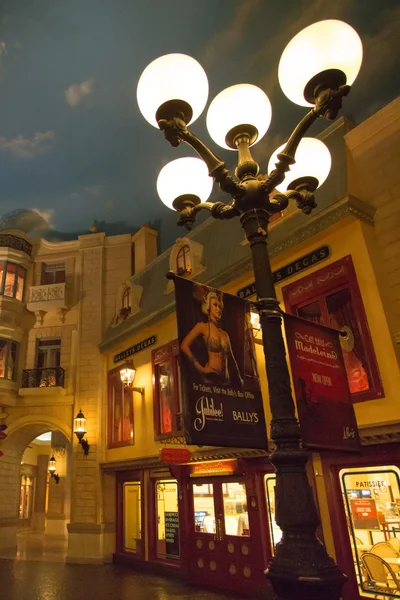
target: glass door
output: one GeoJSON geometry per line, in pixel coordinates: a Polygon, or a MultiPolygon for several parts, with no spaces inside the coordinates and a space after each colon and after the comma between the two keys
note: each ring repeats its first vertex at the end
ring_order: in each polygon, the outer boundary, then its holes
{"type": "Polygon", "coordinates": [[[242,584],[249,586],[250,578],[254,582],[264,578],[263,571],[264,567],[262,554],[259,550],[259,529],[257,521],[258,511],[253,512],[253,517],[249,519],[246,485],[244,479],[209,478],[192,483],[193,509],[192,522],[193,526],[192,549],[192,570],[203,580],[212,583],[221,583],[225,586],[233,588],[242,584]]]}
{"type": "Polygon", "coordinates": [[[142,553],[142,535],[141,512],[141,486],[140,482],[125,482],[123,485],[123,513],[124,517],[123,540],[123,551],[139,555],[142,553]]]}
{"type": "Polygon", "coordinates": [[[176,480],[158,480],[155,485],[156,495],[157,535],[157,549],[156,554],[158,559],[171,560],[176,560],[180,558],[180,531],[178,501],[178,484],[176,480]]]}

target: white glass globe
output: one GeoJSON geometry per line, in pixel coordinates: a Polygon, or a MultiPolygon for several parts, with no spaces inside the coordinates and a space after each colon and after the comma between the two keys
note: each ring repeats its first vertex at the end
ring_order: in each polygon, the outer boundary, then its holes
{"type": "Polygon", "coordinates": [[[226,143],[225,139],[228,132],[238,125],[249,124],[257,128],[258,132],[257,142],[264,136],[270,124],[272,113],[271,104],[266,94],[259,87],[249,84],[238,84],[225,89],[214,98],[209,107],[207,115],[207,127],[210,134],[214,141],[219,145],[224,148],[232,149],[226,143]]]}
{"type": "MultiPolygon", "coordinates": [[[[282,192],[286,191],[288,186],[295,180],[302,177],[309,176],[315,177],[319,183],[318,188],[322,185],[328,176],[331,168],[331,155],[329,150],[325,144],[320,140],[315,138],[303,138],[300,143],[296,152],[295,157],[296,163],[290,167],[290,171],[286,172],[285,180],[280,184],[276,186],[278,190],[282,192]]],[[[275,169],[275,165],[278,161],[277,155],[284,150],[286,144],[284,144],[276,149],[269,160],[268,169],[268,173],[275,169]]]]}
{"type": "Polygon", "coordinates": [[[278,74],[280,85],[285,95],[296,104],[303,106],[312,106],[304,97],[304,89],[307,83],[317,74],[328,69],[338,69],[344,72],[347,78],[347,84],[351,85],[356,78],[361,67],[363,50],[361,39],[355,30],[347,23],[337,20],[325,20],[310,25],[295,36],[286,47],[280,60],[278,74]]]}
{"type": "Polygon", "coordinates": [[[143,72],[139,80],[137,91],[137,99],[140,110],[147,121],[152,125],[159,128],[155,117],[158,108],[168,100],[183,100],[189,104],[193,111],[191,122],[198,118],[205,106],[208,98],[208,81],[205,71],[197,61],[188,55],[175,53],[162,56],[150,63],[143,72]]]}
{"type": "Polygon", "coordinates": [[[161,169],[157,181],[157,191],[160,198],[165,205],[175,211],[172,205],[173,201],[179,196],[189,194],[198,196],[203,203],[209,198],[213,185],[213,179],[209,177],[207,168],[204,162],[200,159],[192,157],[183,157],[170,162],[161,169]]]}

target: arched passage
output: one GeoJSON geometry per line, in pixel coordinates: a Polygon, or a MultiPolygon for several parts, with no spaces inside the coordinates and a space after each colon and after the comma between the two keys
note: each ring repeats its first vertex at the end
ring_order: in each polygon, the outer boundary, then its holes
{"type": "Polygon", "coordinates": [[[60,431],[65,437],[67,441],[71,440],[72,430],[61,421],[49,415],[42,415],[38,414],[33,416],[25,416],[15,419],[8,427],[6,440],[2,442],[1,448],[3,455],[0,459],[0,549],[16,548],[19,517],[20,477],[21,458],[27,446],[37,437],[47,432],[60,431]]]}

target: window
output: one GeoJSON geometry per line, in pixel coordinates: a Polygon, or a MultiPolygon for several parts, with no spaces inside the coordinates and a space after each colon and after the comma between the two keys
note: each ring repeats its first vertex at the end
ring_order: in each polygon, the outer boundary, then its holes
{"type": "Polygon", "coordinates": [[[55,262],[53,263],[42,263],[42,268],[41,285],[46,285],[60,283],[65,283],[65,262],[55,262]]]}
{"type": "Polygon", "coordinates": [[[33,486],[33,480],[31,477],[22,475],[21,478],[20,496],[19,517],[21,519],[29,519],[31,516],[32,508],[32,504],[33,496],[32,498],[33,486]]]}
{"type": "Polygon", "coordinates": [[[164,559],[172,558],[177,560],[180,556],[180,537],[179,522],[178,499],[178,485],[176,480],[160,480],[156,482],[157,530],[157,557],[164,559]]]}
{"type": "Polygon", "coordinates": [[[142,536],[141,527],[141,486],[140,482],[125,482],[123,485],[123,504],[124,514],[123,551],[137,554],[141,554],[141,540],[142,536]]]}
{"type": "Polygon", "coordinates": [[[155,439],[159,439],[165,436],[182,435],[182,427],[180,421],[181,412],[180,403],[180,376],[178,359],[179,349],[177,340],[174,341],[152,351],[153,375],[154,386],[153,395],[153,402],[155,433],[155,439]]]}
{"type": "Polygon", "coordinates": [[[16,378],[18,351],[19,345],[17,342],[0,338],[0,378],[16,381],[16,378]]]}
{"type": "Polygon", "coordinates": [[[37,339],[36,366],[37,369],[46,369],[60,367],[61,347],[61,340],[58,338],[51,338],[47,339],[37,339]]]}
{"type": "Polygon", "coordinates": [[[265,475],[266,496],[267,500],[268,516],[270,532],[271,543],[272,549],[272,553],[274,556],[275,552],[276,544],[281,540],[282,536],[282,531],[276,522],[275,517],[275,494],[276,476],[272,474],[265,475]]]}
{"type": "Polygon", "coordinates": [[[341,339],[344,359],[351,396],[354,402],[368,400],[383,396],[383,389],[365,312],[351,256],[343,258],[283,288],[283,296],[287,312],[308,320],[345,332],[346,336],[341,339]]]}
{"type": "Polygon", "coordinates": [[[23,299],[26,274],[26,269],[19,265],[6,261],[2,261],[0,264],[0,295],[7,296],[22,301],[23,299]]]}
{"type": "Polygon", "coordinates": [[[390,466],[342,469],[339,474],[348,529],[348,533],[351,547],[359,592],[362,597],[379,598],[398,597],[400,590],[400,582],[396,585],[399,569],[400,537],[400,470],[394,465],[390,466]]]}
{"type": "Polygon", "coordinates": [[[186,245],[182,246],[178,252],[176,260],[176,269],[177,275],[182,276],[187,274],[191,274],[192,270],[191,257],[191,253],[189,245],[185,244],[186,245]]]}
{"type": "Polygon", "coordinates": [[[134,420],[133,397],[132,390],[124,387],[120,377],[120,366],[109,371],[108,376],[108,448],[113,448],[130,445],[134,444],[134,420]]]}
{"type": "Polygon", "coordinates": [[[122,300],[122,309],[130,309],[131,305],[131,289],[128,285],[128,287],[126,287],[123,293],[122,300]]]}

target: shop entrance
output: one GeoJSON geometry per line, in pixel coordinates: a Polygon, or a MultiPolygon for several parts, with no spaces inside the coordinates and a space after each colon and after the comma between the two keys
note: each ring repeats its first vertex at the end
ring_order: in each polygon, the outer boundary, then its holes
{"type": "Polygon", "coordinates": [[[200,478],[190,484],[191,496],[191,537],[190,546],[191,563],[190,567],[195,578],[202,582],[238,589],[248,588],[251,579],[252,584],[265,585],[263,554],[261,549],[260,526],[257,517],[258,513],[248,512],[248,500],[245,479],[236,476],[228,478],[216,477],[200,478]]]}

